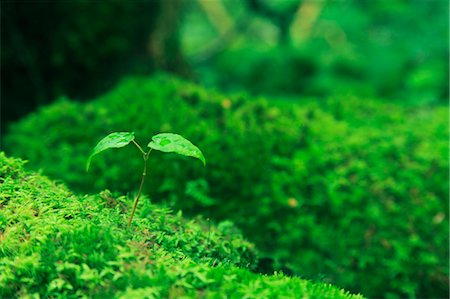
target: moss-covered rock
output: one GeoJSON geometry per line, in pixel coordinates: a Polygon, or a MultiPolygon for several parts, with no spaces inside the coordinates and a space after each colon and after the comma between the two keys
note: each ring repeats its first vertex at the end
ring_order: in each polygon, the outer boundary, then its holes
{"type": "Polygon", "coordinates": [[[220,225],[209,228],[202,219],[186,220],[179,212],[176,216],[165,209],[144,200],[131,230],[126,228],[126,212],[130,207],[124,197],[117,197],[107,191],[94,195],[80,196],[71,192],[63,185],[58,184],[39,174],[25,171],[22,160],[8,157],[0,152],[0,297],[5,298],[30,296],[44,298],[178,298],[182,296],[210,298],[247,298],[275,297],[360,298],[330,285],[311,282],[278,274],[271,276],[258,275],[249,271],[256,261],[253,245],[247,242],[237,233],[231,233],[229,225],[220,225]],[[221,227],[229,227],[225,233],[221,227]]]}
{"type": "Polygon", "coordinates": [[[90,173],[86,174],[84,168],[89,153],[98,140],[112,131],[135,131],[138,141],[144,145],[154,133],[173,132],[183,135],[201,148],[208,162],[207,168],[174,155],[152,153],[149,162],[149,172],[144,191],[155,202],[161,202],[191,215],[203,214],[218,221],[228,219],[235,223],[262,252],[270,270],[281,269],[312,279],[320,279],[372,297],[444,297],[448,292],[448,119],[448,107],[417,107],[350,97],[314,102],[296,101],[276,103],[239,96],[226,96],[165,75],[152,78],[128,78],[107,94],[87,104],[78,104],[66,100],[42,109],[13,126],[5,140],[5,148],[12,154],[29,159],[31,168],[40,169],[53,178],[62,180],[75,190],[92,192],[108,188],[115,191],[126,192],[137,190],[143,161],[140,155],[133,147],[103,153],[94,159],[90,173]]]}

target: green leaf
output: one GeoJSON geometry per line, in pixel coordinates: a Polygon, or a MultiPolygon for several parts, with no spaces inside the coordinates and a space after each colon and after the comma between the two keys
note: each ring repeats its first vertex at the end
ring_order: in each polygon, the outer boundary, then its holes
{"type": "Polygon", "coordinates": [[[90,166],[91,160],[94,156],[103,151],[112,148],[119,148],[123,147],[127,145],[135,139],[134,132],[114,132],[105,137],[101,140],[98,143],[93,150],[91,154],[88,159],[86,167],[86,171],[88,171],[90,166]]]}
{"type": "Polygon", "coordinates": [[[164,152],[174,152],[183,155],[192,157],[197,158],[202,161],[203,165],[207,165],[205,159],[202,153],[199,148],[192,144],[191,142],[180,135],[171,133],[162,133],[156,135],[152,137],[152,141],[148,145],[150,148],[164,152]]]}

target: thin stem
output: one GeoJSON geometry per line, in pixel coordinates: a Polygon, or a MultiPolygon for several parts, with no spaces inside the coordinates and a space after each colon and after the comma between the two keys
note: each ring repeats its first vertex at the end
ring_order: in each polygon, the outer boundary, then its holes
{"type": "Polygon", "coordinates": [[[207,247],[209,250],[210,245],[211,229],[211,223],[210,218],[207,218],[208,224],[208,238],[207,247]]]}
{"type": "MultiPolygon", "coordinates": [[[[144,152],[143,156],[144,162],[144,168],[143,170],[141,182],[137,196],[134,202],[133,210],[128,222],[128,229],[130,226],[135,213],[139,199],[141,195],[142,190],[146,175],[147,164],[148,156],[151,151],[151,150],[147,153],[144,152]]],[[[142,148],[140,148],[140,146],[135,143],[141,150],[142,152],[142,148]]]]}
{"type": "MultiPolygon", "coordinates": [[[[145,153],[141,146],[134,140],[131,141],[134,143],[144,156],[147,155],[149,154],[145,153]]],[[[145,156],[144,159],[145,161],[145,156]]]]}

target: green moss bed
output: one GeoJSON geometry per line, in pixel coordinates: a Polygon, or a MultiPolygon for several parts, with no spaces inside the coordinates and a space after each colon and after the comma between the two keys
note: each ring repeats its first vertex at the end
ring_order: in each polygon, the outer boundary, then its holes
{"type": "MultiPolygon", "coordinates": [[[[9,128],[3,146],[8,155],[29,160],[28,167],[66,184],[75,192],[92,194],[107,189],[123,194],[137,192],[142,168],[142,157],[133,146],[103,153],[94,159],[89,173],[85,172],[86,159],[98,140],[113,131],[135,131],[139,144],[147,144],[151,135],[162,132],[179,133],[200,147],[208,161],[206,167],[175,155],[155,153],[150,154],[148,176],[143,192],[155,203],[194,218],[199,215],[237,226],[248,240],[257,246],[260,258],[256,271],[270,273],[277,270],[307,279],[329,283],[372,298],[445,298],[449,291],[449,246],[448,105],[416,105],[350,96],[324,99],[256,99],[244,94],[228,95],[165,75],[125,78],[112,90],[87,103],[78,103],[69,99],[63,99],[28,116],[9,128]]],[[[88,199],[98,203],[98,196],[88,199]]],[[[132,198],[122,200],[128,205],[132,198]]]]}
{"type": "Polygon", "coordinates": [[[179,212],[174,214],[166,208],[151,204],[147,198],[142,201],[131,228],[127,230],[126,223],[132,201],[106,190],[96,195],[77,195],[66,188],[63,184],[53,181],[38,173],[23,170],[24,160],[6,157],[4,153],[0,153],[0,298],[362,298],[328,284],[316,283],[298,278],[291,278],[279,273],[272,275],[263,275],[252,272],[257,262],[256,252],[253,245],[245,240],[232,224],[224,221],[215,226],[200,218],[187,219],[179,212]]]}

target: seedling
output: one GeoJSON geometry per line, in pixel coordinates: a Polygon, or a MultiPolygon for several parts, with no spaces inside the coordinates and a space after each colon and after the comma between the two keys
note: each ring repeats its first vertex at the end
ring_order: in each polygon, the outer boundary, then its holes
{"type": "Polygon", "coordinates": [[[180,135],[171,133],[162,133],[153,136],[151,141],[147,145],[149,148],[148,152],[144,151],[142,147],[134,140],[135,138],[134,132],[114,132],[100,140],[93,150],[87,161],[86,170],[87,172],[89,170],[90,164],[93,157],[101,152],[111,148],[119,148],[124,147],[131,143],[133,143],[143,155],[144,165],[140,186],[134,204],[133,209],[128,222],[128,227],[130,227],[140,197],[147,172],[147,162],[149,155],[153,149],[164,152],[172,152],[187,156],[193,157],[199,159],[205,167],[206,163],[205,159],[199,148],[192,144],[191,142],[180,135]]]}

